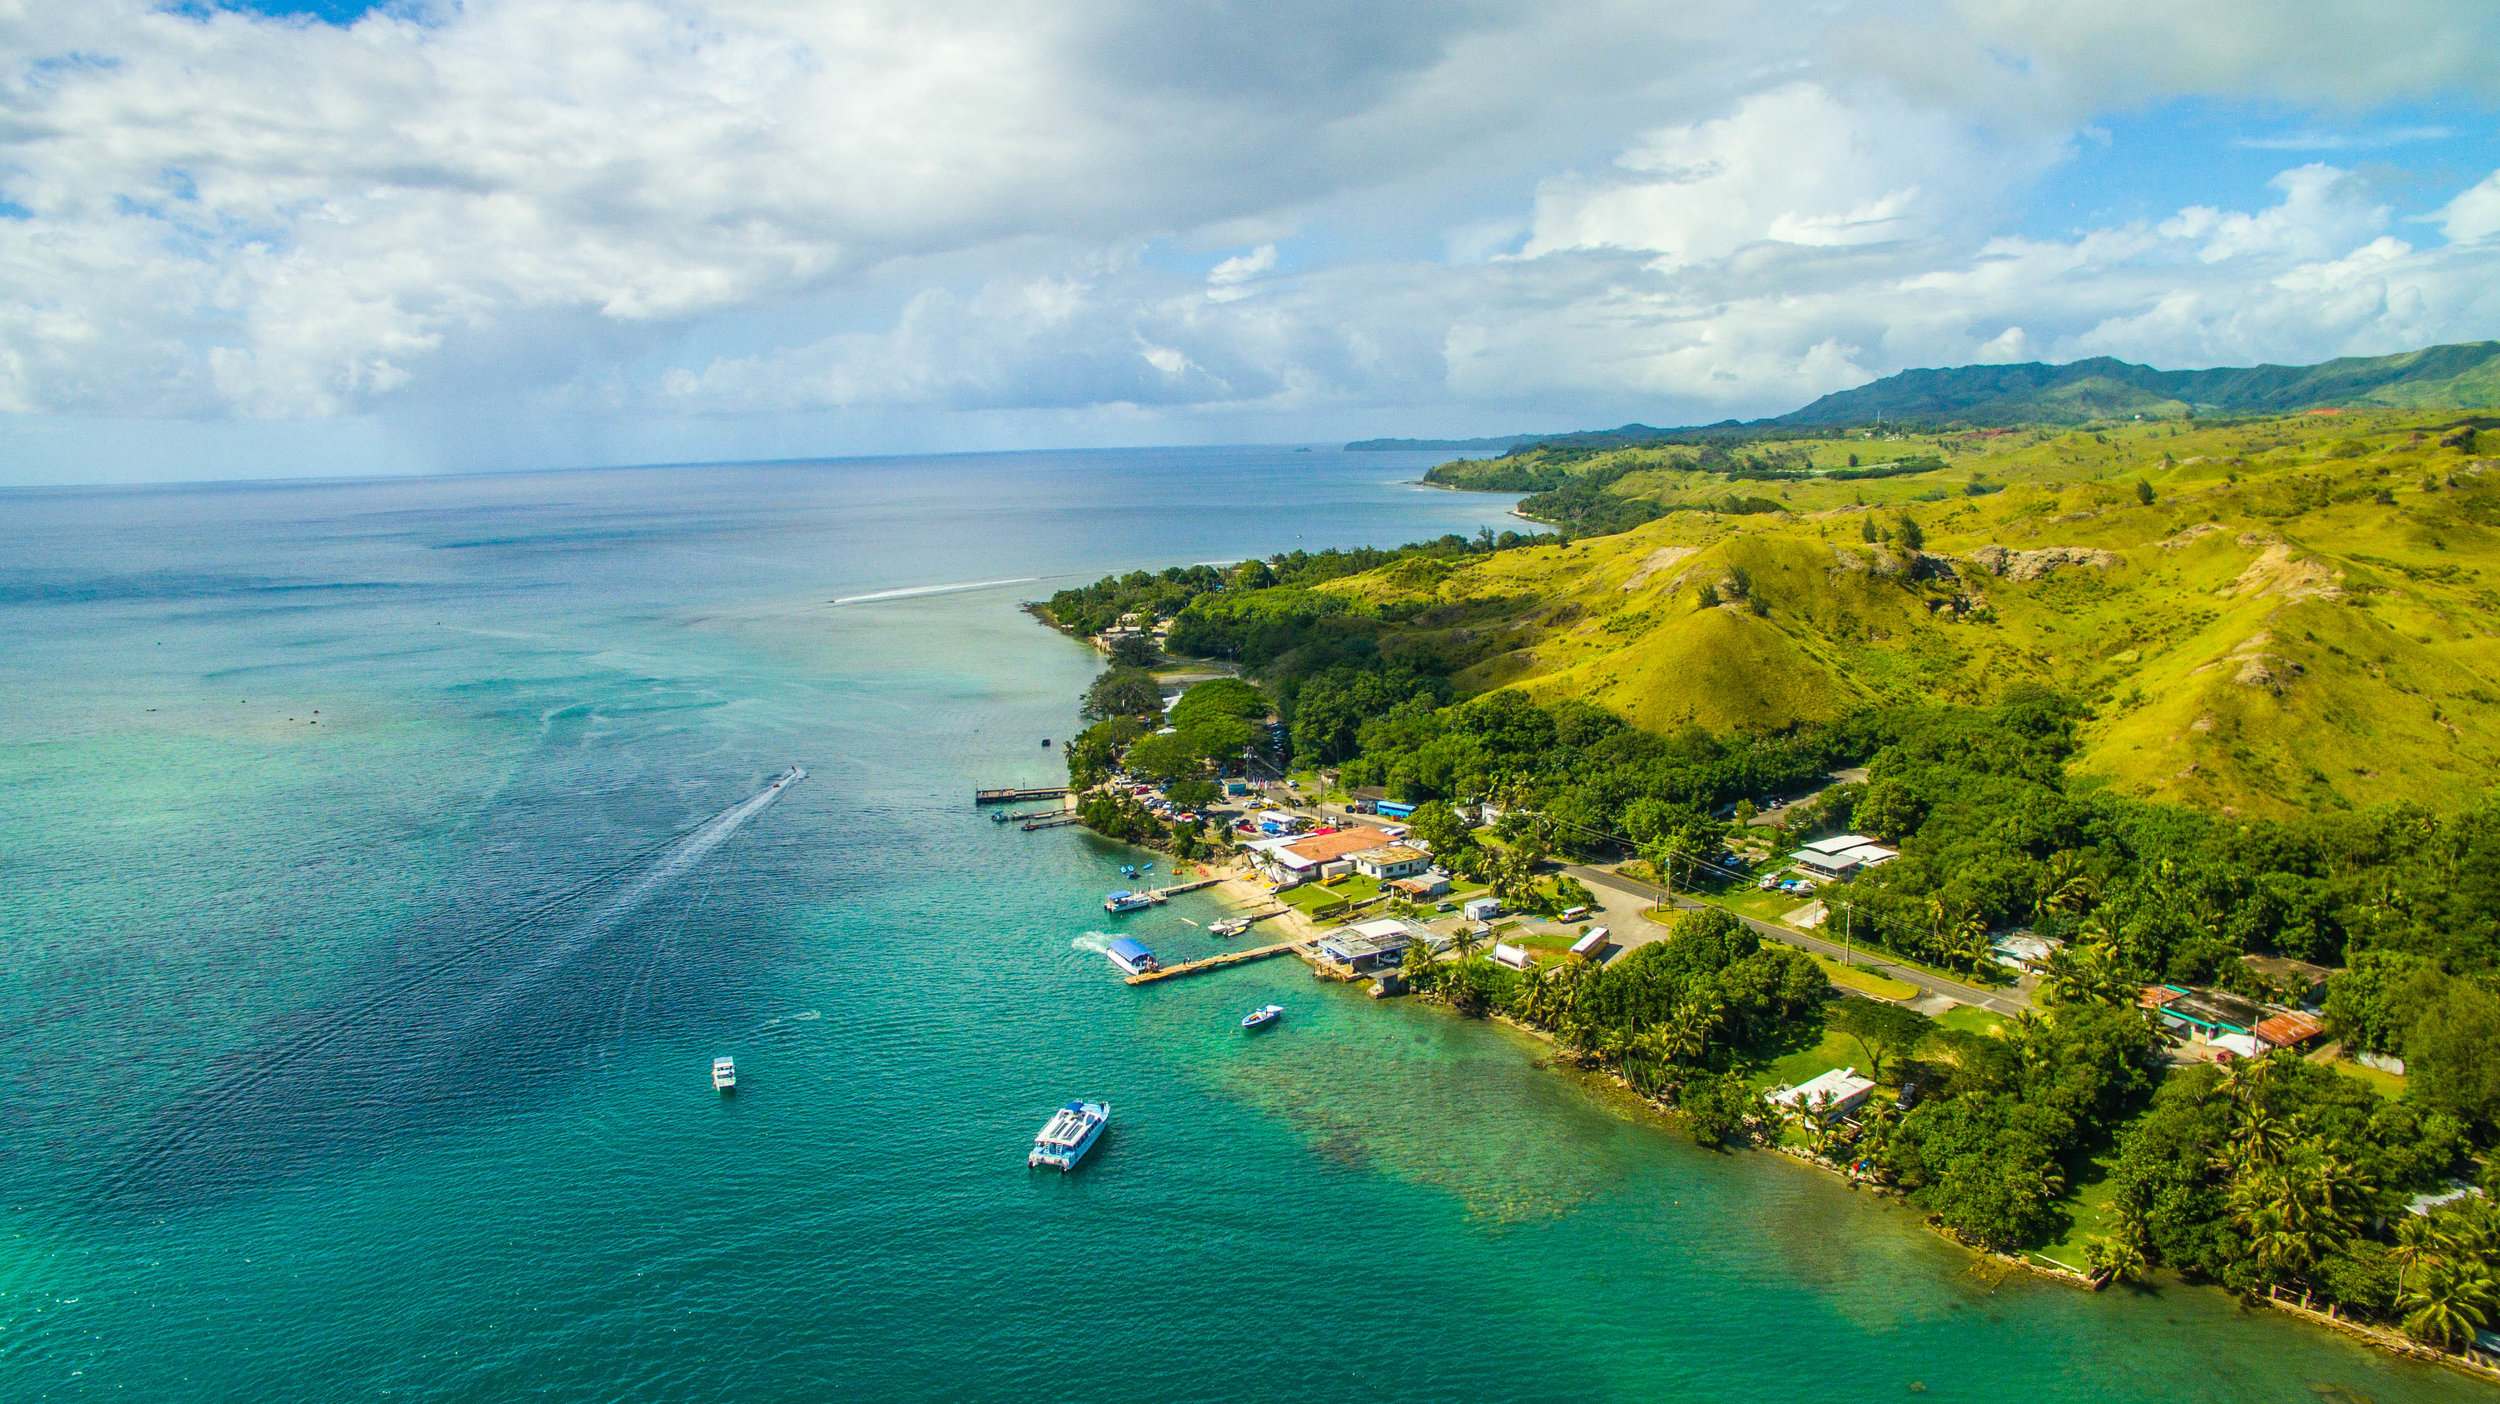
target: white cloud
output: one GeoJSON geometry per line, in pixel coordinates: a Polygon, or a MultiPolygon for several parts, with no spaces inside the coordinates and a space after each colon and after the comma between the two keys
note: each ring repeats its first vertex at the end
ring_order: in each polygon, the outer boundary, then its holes
{"type": "Polygon", "coordinates": [[[1988,187],[2003,190],[2009,165],[2028,176],[2047,164],[2053,143],[2034,139],[2021,157],[1997,150],[1971,130],[1937,113],[1913,111],[1892,100],[1848,105],[1818,85],[1797,83],[1745,98],[1729,116],[1652,132],[1615,161],[1622,174],[1604,178],[1558,177],[1538,191],[1534,229],[1523,251],[1529,258],[1569,249],[1617,248],[1654,251],[1662,270],[1722,257],[1759,242],[1830,247],[1885,243],[1936,232],[1940,218],[1974,216],[1973,195],[1988,187]]]}
{"type": "Polygon", "coordinates": [[[722,424],[797,416],[1084,417],[1147,436],[1294,432],[1326,414],[1502,415],[1543,424],[1769,413],[1903,366],[2109,353],[2173,364],[2314,357],[2489,334],[2500,319],[2500,174],[2433,216],[2446,241],[2417,250],[2369,182],[2326,163],[2285,170],[2262,205],[2222,199],[2060,240],[2012,237],[2030,190],[2099,112],[2182,94],[2364,104],[2396,96],[2491,93],[2500,10],[2416,0],[2163,0],[1705,0],[1426,0],[1396,9],[1315,3],[1194,7],[1135,0],[419,0],[344,27],[152,8],[153,0],[0,1],[0,413],[132,419],[501,414],[722,424]],[[1158,245],[1225,255],[1202,278],[1158,270],[1158,245]]]}
{"type": "Polygon", "coordinates": [[[2445,237],[2453,243],[2470,243],[2489,239],[2500,232],[2500,172],[2496,172],[2453,199],[2439,214],[2438,222],[2445,237]]]}

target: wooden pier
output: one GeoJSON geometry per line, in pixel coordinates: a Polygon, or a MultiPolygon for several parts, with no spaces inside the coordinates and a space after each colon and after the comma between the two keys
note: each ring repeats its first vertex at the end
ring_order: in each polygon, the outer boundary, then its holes
{"type": "Polygon", "coordinates": [[[1021,788],[976,789],[974,801],[976,805],[1019,802],[1031,800],[1063,799],[1070,793],[1065,785],[1021,788]]]}
{"type": "Polygon", "coordinates": [[[1288,941],[1267,946],[1228,952],[1197,960],[1185,962],[1126,977],[1125,984],[1139,985],[1264,959],[1294,951],[1306,943],[1299,941],[1288,941]]]}
{"type": "Polygon", "coordinates": [[[1027,821],[1021,824],[1021,832],[1033,832],[1076,824],[1080,822],[1079,818],[1071,813],[1027,821]]]}

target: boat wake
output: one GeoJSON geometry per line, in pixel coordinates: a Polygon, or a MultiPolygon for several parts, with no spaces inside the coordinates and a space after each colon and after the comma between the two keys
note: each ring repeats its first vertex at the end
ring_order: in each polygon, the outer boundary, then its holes
{"type": "Polygon", "coordinates": [[[1112,942],[1117,939],[1113,934],[1089,931],[1071,941],[1071,949],[1098,955],[1107,955],[1112,942]]]}
{"type": "Polygon", "coordinates": [[[592,874],[330,1008],[279,1041],[251,1052],[233,1072],[202,1086],[167,1110],[98,1193],[104,1200],[124,1199],[209,1160],[268,1151],[273,1123],[317,1122],[325,1110],[358,1103],[343,1086],[319,1086],[295,1095],[296,1083],[349,1080],[365,1106],[389,1101],[401,1090],[390,1085],[473,1055],[477,1027],[508,1017],[518,996],[549,978],[700,863],[807,774],[796,765],[760,792],[592,874]],[[497,977],[478,966],[534,934],[540,937],[521,964],[497,977]]]}
{"type": "Polygon", "coordinates": [[[902,588],[836,598],[830,602],[837,606],[905,599],[972,591],[1034,582],[1041,577],[1020,577],[1007,579],[902,588]]]}

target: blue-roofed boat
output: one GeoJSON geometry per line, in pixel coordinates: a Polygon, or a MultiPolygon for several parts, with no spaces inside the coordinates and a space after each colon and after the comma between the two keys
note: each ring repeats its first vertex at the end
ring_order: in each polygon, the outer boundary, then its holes
{"type": "Polygon", "coordinates": [[[1070,1102],[1055,1113],[1038,1134],[1028,1158],[1028,1168],[1048,1166],[1065,1172],[1072,1169],[1099,1137],[1109,1118],[1111,1107],[1107,1102],[1070,1102]]]}
{"type": "Polygon", "coordinates": [[[1118,914],[1153,906],[1157,900],[1151,893],[1123,889],[1106,895],[1103,905],[1107,913],[1118,914]]]}
{"type": "Polygon", "coordinates": [[[1122,937],[1113,941],[1106,950],[1107,958],[1129,975],[1147,974],[1160,969],[1159,961],[1148,948],[1133,938],[1122,937]]]}

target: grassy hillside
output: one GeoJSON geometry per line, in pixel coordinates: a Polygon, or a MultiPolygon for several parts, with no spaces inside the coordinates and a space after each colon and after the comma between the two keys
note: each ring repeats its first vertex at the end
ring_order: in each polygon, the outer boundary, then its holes
{"type": "Polygon", "coordinates": [[[2459,415],[2381,410],[2236,423],[2143,423],[2091,432],[2044,429],[1907,438],[1771,440],[1708,463],[1688,449],[1621,449],[1568,463],[1581,497],[1665,514],[1628,532],[1490,555],[1447,570],[1372,573],[1326,584],[1360,617],[1397,621],[1380,645],[1455,661],[1461,691],[1517,686],[1538,697],[1586,696],[1650,729],[1771,730],[1894,697],[1982,700],[2018,678],[2043,681],[2094,703],[2081,771],[2134,794],[2255,815],[2397,798],[2444,806],[2488,785],[2500,752],[2500,463],[2459,415]],[[1861,470],[1898,458],[1914,461],[1895,475],[1842,479],[1854,454],[1861,470]]]}

